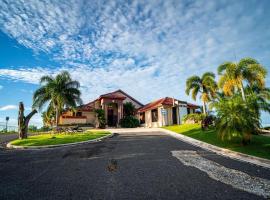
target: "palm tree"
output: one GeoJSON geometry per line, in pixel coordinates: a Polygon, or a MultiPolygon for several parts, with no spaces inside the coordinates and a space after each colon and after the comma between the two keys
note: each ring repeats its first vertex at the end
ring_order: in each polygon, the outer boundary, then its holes
{"type": "Polygon", "coordinates": [[[40,81],[41,87],[35,91],[34,95],[33,96],[33,106],[34,108],[38,108],[40,110],[42,109],[44,105],[48,104],[48,108],[54,110],[55,114],[56,127],[58,126],[59,116],[63,109],[69,107],[74,107],[78,104],[79,104],[83,103],[80,97],[81,93],[79,89],[80,85],[78,81],[72,80],[70,75],[67,71],[63,71],[55,77],[49,76],[43,76],[40,81]]]}
{"type": "Polygon", "coordinates": [[[246,95],[249,100],[249,102],[252,102],[250,106],[253,108],[258,118],[260,118],[260,111],[264,111],[270,113],[270,88],[264,87],[266,88],[261,88],[257,85],[253,85],[250,87],[246,87],[245,90],[246,95]]]}
{"type": "Polygon", "coordinates": [[[186,80],[186,94],[189,95],[191,90],[193,100],[194,99],[195,101],[197,96],[200,92],[201,94],[201,99],[203,103],[203,113],[206,114],[206,105],[211,99],[215,97],[217,89],[217,85],[215,81],[215,74],[211,72],[207,72],[203,74],[202,77],[196,76],[192,76],[186,80]]]}
{"type": "Polygon", "coordinates": [[[215,108],[217,113],[217,128],[218,132],[222,139],[226,139],[230,140],[234,138],[242,138],[242,144],[246,144],[250,142],[251,134],[257,131],[260,125],[260,121],[255,110],[253,104],[255,102],[248,98],[244,102],[241,95],[237,94],[231,97],[226,97],[219,99],[219,101],[212,102],[210,106],[215,108]]]}
{"type": "Polygon", "coordinates": [[[52,127],[55,122],[55,113],[52,107],[50,105],[47,110],[47,111],[42,112],[42,116],[41,114],[43,120],[43,124],[44,126],[48,126],[52,127]]]}
{"type": "Polygon", "coordinates": [[[244,89],[244,81],[246,81],[249,87],[255,84],[260,88],[264,88],[265,86],[265,78],[267,74],[266,70],[263,66],[259,64],[259,62],[254,59],[250,58],[243,58],[237,63],[230,62],[226,62],[219,66],[218,69],[218,74],[221,76],[218,84],[220,88],[224,91],[225,95],[230,96],[231,96],[235,93],[240,90],[242,97],[243,101],[244,100],[246,99],[244,89]]]}

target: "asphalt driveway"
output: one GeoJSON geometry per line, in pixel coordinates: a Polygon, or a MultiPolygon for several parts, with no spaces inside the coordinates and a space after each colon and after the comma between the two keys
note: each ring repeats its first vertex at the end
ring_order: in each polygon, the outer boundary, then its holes
{"type": "Polygon", "coordinates": [[[101,143],[93,144],[87,144],[62,148],[42,150],[0,150],[0,199],[116,199],[233,199],[262,199],[263,197],[237,189],[228,184],[213,179],[208,174],[193,166],[188,166],[184,164],[172,155],[172,151],[195,151],[204,159],[222,165],[226,169],[235,169],[247,174],[252,177],[263,178],[263,180],[270,180],[270,170],[245,163],[233,160],[207,152],[199,148],[195,147],[159,132],[148,132],[146,133],[122,133],[101,143]]]}

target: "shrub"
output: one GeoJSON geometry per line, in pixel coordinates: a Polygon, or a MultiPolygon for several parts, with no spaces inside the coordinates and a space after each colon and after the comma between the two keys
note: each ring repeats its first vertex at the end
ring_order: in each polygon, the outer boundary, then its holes
{"type": "Polygon", "coordinates": [[[140,125],[139,121],[136,117],[132,116],[126,116],[120,120],[120,123],[121,127],[126,128],[134,128],[139,126],[140,125]]]}
{"type": "Polygon", "coordinates": [[[134,116],[136,109],[134,105],[130,102],[127,102],[123,104],[124,116],[134,116]]]}
{"type": "Polygon", "coordinates": [[[244,102],[239,94],[232,97],[220,99],[220,101],[212,104],[216,110],[217,114],[217,128],[218,132],[222,139],[226,139],[230,140],[237,137],[242,138],[242,142],[244,145],[250,142],[251,136],[252,133],[256,133],[259,127],[260,123],[255,110],[254,110],[252,105],[252,101],[250,102],[248,97],[244,102]]]}
{"type": "Polygon", "coordinates": [[[103,109],[96,109],[95,112],[97,113],[97,117],[99,122],[99,128],[105,128],[106,126],[105,113],[103,109]]]}
{"type": "Polygon", "coordinates": [[[196,113],[191,113],[193,114],[188,114],[183,117],[184,124],[185,123],[188,121],[193,121],[195,123],[199,123],[204,119],[205,115],[206,114],[196,113]]]}

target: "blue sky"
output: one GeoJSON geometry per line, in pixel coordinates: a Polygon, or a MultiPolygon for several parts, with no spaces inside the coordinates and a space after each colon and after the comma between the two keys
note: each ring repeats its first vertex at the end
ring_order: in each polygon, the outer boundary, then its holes
{"type": "MultiPolygon", "coordinates": [[[[255,1],[249,0],[189,1],[164,1],[160,0],[146,1],[137,0],[131,1],[89,1],[85,0],[59,1],[37,1],[31,0],[25,1],[13,0],[6,2],[0,1],[0,123],[8,115],[12,124],[16,124],[18,101],[24,101],[26,108],[30,111],[32,100],[32,93],[38,87],[38,83],[41,76],[47,74],[55,75],[62,70],[69,70],[73,78],[79,80],[82,86],[83,101],[87,102],[103,93],[115,90],[120,88],[144,103],[161,97],[168,96],[190,101],[189,97],[184,94],[186,78],[194,74],[201,74],[206,71],[216,72],[216,67],[225,61],[234,61],[247,56],[255,58],[270,71],[270,1],[266,0],[255,1]]],[[[41,124],[40,116],[36,116],[31,123],[41,124]]],[[[268,74],[266,85],[270,86],[270,79],[268,74]]]]}

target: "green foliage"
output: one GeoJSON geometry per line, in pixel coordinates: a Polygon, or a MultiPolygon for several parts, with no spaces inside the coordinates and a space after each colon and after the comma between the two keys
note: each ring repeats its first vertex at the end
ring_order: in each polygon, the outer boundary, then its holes
{"type": "Polygon", "coordinates": [[[58,119],[61,112],[65,107],[74,107],[78,104],[79,104],[83,103],[80,97],[81,93],[79,89],[80,85],[79,82],[72,80],[70,75],[67,71],[63,71],[55,77],[49,76],[43,76],[40,81],[41,87],[35,91],[34,95],[33,96],[33,107],[41,110],[43,106],[48,104],[48,110],[52,109],[55,111],[56,119],[56,125],[58,125],[58,119]]]}
{"type": "Polygon", "coordinates": [[[43,134],[35,136],[31,136],[26,139],[22,140],[15,140],[11,142],[13,145],[24,146],[37,146],[52,145],[65,144],[69,143],[80,142],[99,138],[107,135],[111,133],[104,131],[88,131],[86,132],[81,133],[83,132],[74,133],[70,134],[71,133],[51,134],[43,134]]]}
{"type": "Polygon", "coordinates": [[[254,108],[254,101],[248,97],[245,102],[240,95],[236,95],[232,97],[223,98],[211,105],[216,109],[217,115],[217,129],[219,134],[222,139],[226,139],[231,140],[234,138],[242,138],[242,142],[245,144],[250,141],[250,135],[258,130],[260,123],[256,110],[254,108]]]}
{"type": "Polygon", "coordinates": [[[126,116],[120,120],[120,123],[121,127],[126,128],[132,128],[139,127],[140,123],[138,119],[136,117],[132,116],[126,116]]]}
{"type": "Polygon", "coordinates": [[[178,125],[163,127],[164,128],[189,137],[217,146],[246,154],[264,158],[270,159],[270,137],[259,135],[254,135],[252,136],[252,140],[250,144],[244,147],[241,143],[241,138],[234,138],[230,141],[226,140],[222,141],[219,137],[217,137],[218,133],[215,129],[211,129],[207,131],[202,131],[200,125],[196,124],[185,124],[183,125],[178,125]]]}
{"type": "Polygon", "coordinates": [[[127,102],[123,104],[124,117],[125,116],[134,116],[136,109],[134,105],[130,102],[127,102]]]}
{"type": "Polygon", "coordinates": [[[34,132],[38,130],[38,128],[37,127],[33,125],[29,125],[28,128],[28,129],[30,132],[34,132]]]}
{"type": "Polygon", "coordinates": [[[99,128],[105,128],[106,127],[105,112],[103,109],[96,109],[95,112],[97,113],[97,117],[99,122],[99,128]]]}
{"type": "Polygon", "coordinates": [[[265,87],[265,78],[267,74],[267,70],[254,59],[250,58],[243,58],[237,63],[230,62],[226,62],[219,66],[218,69],[218,74],[220,75],[219,84],[218,84],[221,90],[222,89],[227,96],[231,96],[237,93],[237,92],[241,92],[243,100],[244,98],[245,100],[244,87],[244,80],[251,88],[254,84],[261,88],[261,89],[265,87]]]}
{"type": "Polygon", "coordinates": [[[188,120],[194,121],[195,123],[199,123],[203,120],[206,115],[205,114],[197,113],[190,113],[192,114],[188,114],[183,117],[183,121],[186,122],[188,120]]]}
{"type": "Polygon", "coordinates": [[[215,74],[211,72],[207,72],[203,74],[201,78],[198,76],[192,76],[186,80],[186,94],[189,95],[191,91],[192,97],[195,101],[197,96],[200,92],[201,94],[201,99],[204,103],[204,114],[206,114],[206,106],[205,104],[215,97],[217,89],[217,85],[215,81],[215,74]]]}
{"type": "MultiPolygon", "coordinates": [[[[230,62],[226,62],[220,65],[217,70],[218,71],[219,79],[218,83],[219,89],[214,91],[208,88],[215,88],[212,80],[214,77],[209,73],[205,73],[202,77],[194,76],[187,79],[186,86],[186,92],[188,95],[191,90],[194,101],[199,92],[203,93],[200,99],[204,102],[210,102],[210,108],[214,109],[217,114],[217,119],[216,123],[219,136],[224,140],[231,140],[238,138],[244,144],[250,143],[251,134],[257,133],[260,126],[260,115],[261,111],[270,112],[270,89],[265,86],[265,79],[268,71],[257,61],[251,58],[243,58],[238,63],[230,62]],[[204,77],[208,77],[208,81],[203,82],[204,77]]],[[[200,121],[195,116],[191,115],[189,118],[195,121],[200,121]]],[[[203,120],[202,127],[205,125],[205,120],[203,120]]]]}

